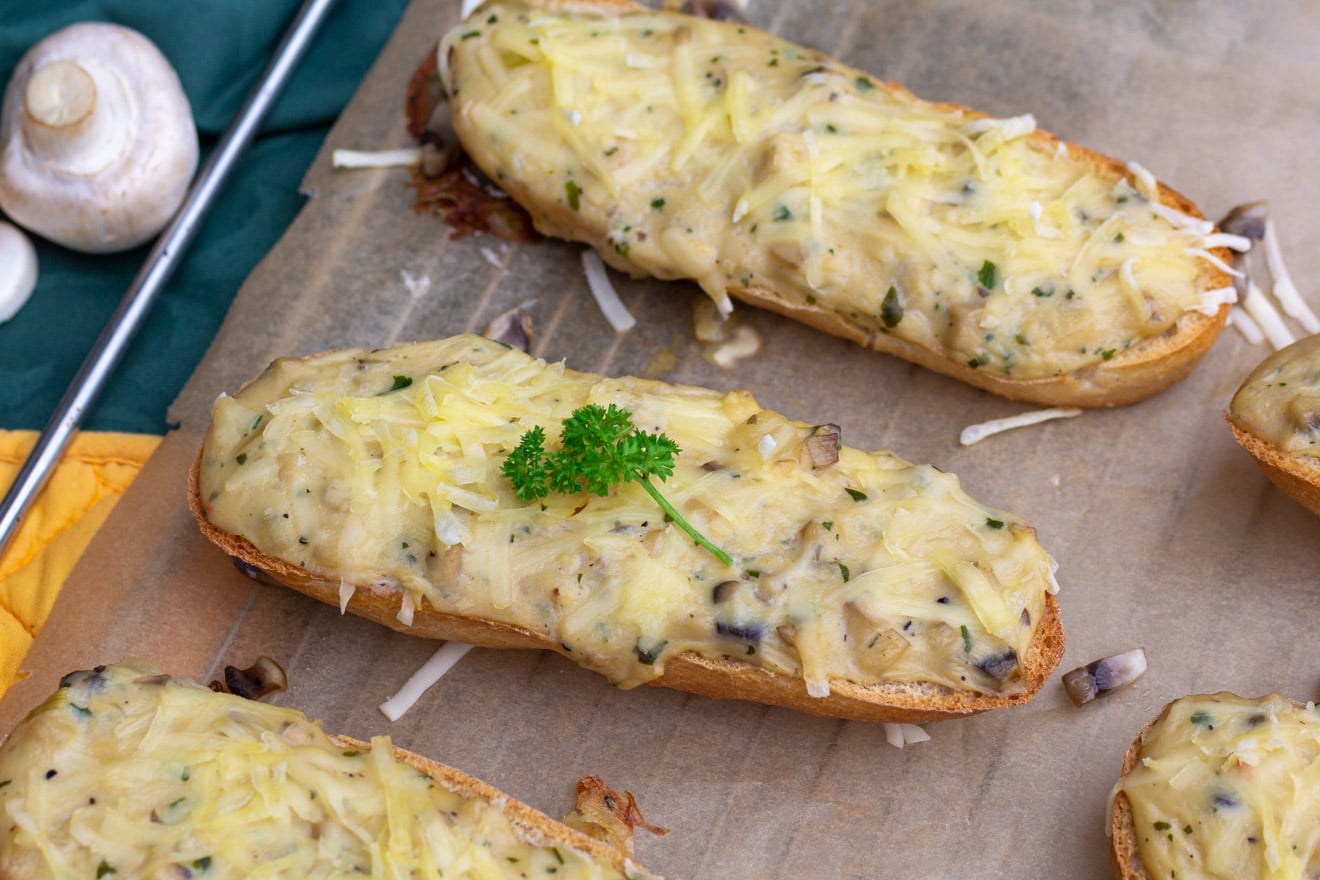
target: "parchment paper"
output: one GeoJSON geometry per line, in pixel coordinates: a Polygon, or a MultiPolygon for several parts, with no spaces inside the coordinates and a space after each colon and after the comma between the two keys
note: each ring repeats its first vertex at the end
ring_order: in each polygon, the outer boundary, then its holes
{"type": "MultiPolygon", "coordinates": [[[[456,0],[417,0],[330,137],[304,183],[312,198],[291,229],[245,284],[224,327],[171,414],[182,426],[166,440],[76,570],[26,664],[32,674],[0,703],[0,729],[8,729],[69,670],[134,655],[151,657],[176,674],[206,679],[267,653],[287,667],[292,689],[276,699],[357,737],[389,732],[397,744],[459,767],[556,816],[570,810],[575,778],[591,772],[635,793],[649,820],[673,829],[668,837],[640,839],[638,861],[671,878],[928,877],[1108,877],[1105,802],[1130,737],[1172,697],[1222,689],[1315,699],[1320,521],[1272,487],[1232,440],[1221,415],[1240,380],[1267,353],[1228,329],[1190,379],[1147,402],[958,446],[962,426],[1025,408],[761,312],[743,315],[765,340],[761,355],[728,371],[704,361],[689,329],[695,286],[614,278],[639,328],[616,337],[588,298],[577,247],[555,242],[519,247],[480,237],[451,242],[438,219],[413,214],[404,171],[331,171],[328,148],[403,146],[402,89],[413,66],[458,16],[456,0]],[[886,745],[881,727],[648,688],[625,692],[551,654],[474,650],[402,720],[390,725],[376,709],[436,647],[390,632],[284,590],[249,582],[199,536],[185,508],[185,475],[207,425],[209,404],[280,356],[477,331],[499,311],[535,298],[536,354],[611,374],[656,372],[667,380],[754,390],[763,404],[803,420],[839,423],[850,446],[888,448],[959,474],[973,496],[1026,516],[1058,563],[1068,650],[1058,674],[1029,706],[929,727],[933,741],[901,750],[886,745]],[[1151,671],[1132,688],[1079,710],[1070,705],[1058,680],[1063,671],[1136,645],[1147,648],[1151,671]]],[[[754,22],[905,85],[922,97],[955,101],[1001,116],[1033,111],[1041,127],[1110,154],[1138,161],[1218,218],[1233,204],[1268,197],[1295,277],[1313,304],[1320,300],[1315,144],[1320,134],[1320,6],[1306,2],[935,0],[751,0],[754,22]]]]}

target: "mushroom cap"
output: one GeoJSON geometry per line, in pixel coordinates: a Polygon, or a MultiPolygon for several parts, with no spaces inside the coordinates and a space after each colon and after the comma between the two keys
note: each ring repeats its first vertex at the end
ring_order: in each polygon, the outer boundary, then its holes
{"type": "Polygon", "coordinates": [[[0,323],[10,320],[29,298],[35,287],[38,274],[38,261],[36,252],[31,242],[21,230],[9,223],[0,220],[0,323]]]}
{"type": "Polygon", "coordinates": [[[15,69],[7,87],[0,115],[0,207],[17,223],[61,245],[84,252],[111,252],[129,249],[153,237],[169,222],[186,196],[198,159],[197,135],[188,101],[177,75],[165,57],[148,39],[132,29],[109,23],[77,23],[52,34],[29,49],[15,69]],[[53,156],[44,141],[51,138],[30,115],[26,105],[28,84],[36,71],[61,60],[84,66],[96,84],[91,103],[114,118],[100,120],[97,134],[107,162],[80,163],[69,156],[53,156]],[[107,132],[117,143],[106,146],[107,132]]]}

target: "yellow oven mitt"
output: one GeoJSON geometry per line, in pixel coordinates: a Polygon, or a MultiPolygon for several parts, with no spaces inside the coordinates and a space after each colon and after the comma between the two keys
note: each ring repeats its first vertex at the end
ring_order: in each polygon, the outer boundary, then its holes
{"type": "MultiPolygon", "coordinates": [[[[63,582],[88,543],[160,441],[157,435],[85,432],[78,434],[4,556],[0,560],[0,694],[4,693],[17,677],[19,665],[48,615],[63,582]]],[[[37,439],[37,431],[0,431],[0,493],[8,489],[37,439]]]]}

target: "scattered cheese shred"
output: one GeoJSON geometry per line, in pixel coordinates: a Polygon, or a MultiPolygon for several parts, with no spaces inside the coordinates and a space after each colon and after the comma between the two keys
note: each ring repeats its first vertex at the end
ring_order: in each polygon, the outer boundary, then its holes
{"type": "Polygon", "coordinates": [[[1078,408],[1050,408],[1026,412],[1018,415],[995,419],[967,426],[960,434],[960,443],[964,446],[970,446],[990,436],[1010,430],[1033,425],[1049,420],[1074,417],[1081,414],[1082,410],[1078,408]]]}
{"type": "Polygon", "coordinates": [[[1320,332],[1320,320],[1301,297],[1289,274],[1282,257],[1275,225],[1271,218],[1267,218],[1265,223],[1264,250],[1267,265],[1273,282],[1273,293],[1286,314],[1300,322],[1309,334],[1320,332]]]}
{"type": "Polygon", "coordinates": [[[625,332],[635,326],[635,320],[623,304],[609,279],[603,262],[595,251],[587,250],[582,252],[582,261],[590,290],[604,316],[617,333],[625,332]]]}
{"type": "Polygon", "coordinates": [[[406,713],[417,701],[421,696],[452,668],[474,646],[454,641],[447,641],[404,684],[398,692],[383,702],[379,707],[381,712],[391,721],[396,721],[406,713]]]}
{"type": "Polygon", "coordinates": [[[1265,336],[1260,327],[1243,307],[1235,305],[1229,314],[1228,323],[1236,328],[1250,345],[1259,345],[1265,341],[1265,336]]]}
{"type": "Polygon", "coordinates": [[[1280,349],[1294,342],[1296,338],[1288,328],[1277,310],[1254,282],[1249,280],[1247,293],[1243,305],[1246,310],[1259,326],[1276,350],[1280,349]]]}
{"type": "Polygon", "coordinates": [[[1235,287],[1229,286],[1201,292],[1198,305],[1192,309],[1212,317],[1217,314],[1221,306],[1225,304],[1232,304],[1237,302],[1237,292],[1235,287]]]}
{"type": "Polygon", "coordinates": [[[335,149],[332,153],[332,167],[348,169],[371,168],[404,167],[420,164],[421,158],[421,148],[401,148],[392,150],[365,151],[342,149],[335,149]]]}
{"type": "Polygon", "coordinates": [[[922,743],[930,741],[931,737],[920,725],[907,723],[884,723],[883,727],[886,739],[891,746],[902,749],[907,745],[922,743]]]}

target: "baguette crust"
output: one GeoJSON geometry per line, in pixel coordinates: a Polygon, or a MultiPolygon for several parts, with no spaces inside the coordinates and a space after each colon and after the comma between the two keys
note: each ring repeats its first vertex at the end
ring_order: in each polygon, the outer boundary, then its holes
{"type": "Polygon", "coordinates": [[[1236,440],[1255,460],[1266,477],[1293,499],[1313,513],[1320,517],[1320,476],[1314,468],[1308,468],[1295,457],[1283,454],[1274,446],[1263,440],[1233,418],[1230,413],[1225,416],[1236,440]]]}
{"type": "MultiPolygon", "coordinates": [[[[808,302],[771,287],[729,284],[728,295],[879,352],[891,354],[999,396],[1045,406],[1109,407],[1133,403],[1158,393],[1186,377],[1208,351],[1225,324],[1231,306],[1224,304],[1212,316],[1189,310],[1161,335],[1144,338],[1107,359],[1071,372],[1039,378],[1012,378],[977,369],[951,354],[881,331],[841,312],[808,302]]],[[[596,249],[604,260],[621,271],[637,274],[642,270],[613,247],[608,230],[560,199],[548,199],[534,185],[513,175],[500,175],[499,184],[513,199],[528,208],[539,231],[547,235],[581,242],[596,249]]],[[[1048,132],[1037,130],[1026,136],[1033,149],[1049,154],[1064,146],[1072,157],[1107,179],[1135,183],[1135,175],[1120,161],[1075,144],[1064,142],[1048,132]]],[[[529,5],[547,10],[622,14],[646,9],[630,0],[525,0],[529,5]]],[[[1188,198],[1157,182],[1160,203],[1176,211],[1203,220],[1204,216],[1188,198]]],[[[1203,292],[1228,287],[1232,281],[1225,272],[1204,260],[1197,278],[1197,290],[1203,292]]],[[[948,102],[928,102],[935,110],[960,111],[970,120],[991,118],[985,114],[948,102]]],[[[462,113],[454,113],[454,123],[461,140],[470,142],[477,136],[462,113]]],[[[873,84],[902,99],[917,100],[909,91],[897,84],[873,80],[873,84]]],[[[656,271],[655,276],[667,280],[687,277],[678,272],[666,274],[656,271]]],[[[1219,247],[1211,252],[1225,263],[1231,254],[1219,247]]],[[[480,165],[483,157],[481,151],[468,151],[480,165]]],[[[497,169],[484,166],[483,170],[495,180],[497,169]]]]}
{"type": "MultiPolygon", "coordinates": [[[[1020,659],[1025,690],[1011,695],[960,692],[933,686],[894,684],[861,685],[832,679],[829,697],[810,697],[802,679],[727,658],[706,658],[689,651],[670,660],[655,684],[720,699],[752,700],[817,715],[867,721],[922,723],[949,719],[1024,703],[1038,692],[1063,655],[1064,637],[1056,596],[1047,593],[1044,617],[1039,624],[1029,652],[1020,659]]],[[[453,640],[490,648],[550,650],[569,656],[560,644],[526,629],[498,621],[443,613],[425,604],[415,609],[410,626],[398,622],[404,592],[374,584],[356,584],[345,610],[408,635],[441,640],[453,640]]],[[[201,457],[200,452],[190,472],[189,506],[203,534],[249,570],[332,606],[340,606],[340,582],[261,553],[247,538],[217,528],[206,517],[198,486],[201,457]]]]}
{"type": "MultiPolygon", "coordinates": [[[[1130,802],[1126,794],[1121,790],[1116,792],[1110,814],[1111,862],[1115,875],[1121,880],[1152,880],[1141,861],[1137,845],[1136,830],[1130,802]]],[[[1159,715],[1147,722],[1134,738],[1124,756],[1120,778],[1125,778],[1138,763],[1140,750],[1147,734],[1169,709],[1173,702],[1165,706],[1159,715]]]]}

